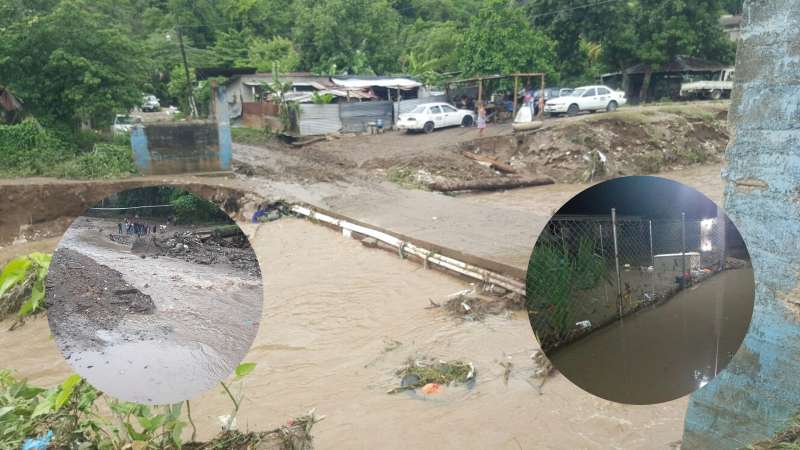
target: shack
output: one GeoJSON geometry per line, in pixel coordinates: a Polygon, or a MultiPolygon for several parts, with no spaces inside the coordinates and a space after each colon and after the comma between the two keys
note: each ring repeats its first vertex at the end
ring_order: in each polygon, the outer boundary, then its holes
{"type": "Polygon", "coordinates": [[[15,123],[19,118],[22,111],[22,102],[8,89],[2,85],[0,85],[0,107],[2,110],[2,118],[5,123],[15,123]]]}
{"type": "Polygon", "coordinates": [[[624,91],[630,103],[634,103],[665,98],[675,99],[679,98],[680,86],[683,82],[709,80],[717,73],[728,66],[721,63],[694,57],[679,55],[660,67],[654,67],[646,63],[640,63],[619,72],[608,73],[601,76],[602,82],[610,87],[624,91]],[[642,92],[645,77],[650,72],[650,82],[646,92],[642,92]]]}

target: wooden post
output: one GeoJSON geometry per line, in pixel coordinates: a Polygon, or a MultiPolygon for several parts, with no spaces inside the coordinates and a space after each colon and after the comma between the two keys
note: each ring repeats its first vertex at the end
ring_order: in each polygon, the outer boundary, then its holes
{"type": "Polygon", "coordinates": [[[514,79],[513,104],[512,111],[512,121],[513,121],[516,115],[517,111],[517,104],[518,90],[519,78],[515,74],[514,79]]]}
{"type": "Polygon", "coordinates": [[[482,78],[477,81],[479,82],[478,89],[478,100],[479,104],[482,103],[483,80],[482,78]]]}
{"type": "Polygon", "coordinates": [[[544,114],[544,109],[545,101],[544,99],[545,95],[544,91],[545,85],[545,75],[541,73],[541,81],[539,105],[539,117],[542,117],[544,114]]]}

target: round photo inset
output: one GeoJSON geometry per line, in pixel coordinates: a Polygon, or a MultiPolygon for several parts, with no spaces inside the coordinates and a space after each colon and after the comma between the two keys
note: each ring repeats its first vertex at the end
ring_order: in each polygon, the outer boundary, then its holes
{"type": "Polygon", "coordinates": [[[611,179],[584,190],[561,207],[545,226],[534,247],[527,271],[527,308],[532,328],[543,350],[556,369],[585,391],[611,401],[630,404],[652,404],[673,400],[701,388],[726,367],[742,343],[751,319],[755,292],[753,271],[744,241],[724,212],[700,192],[670,180],[645,175],[611,179]]]}
{"type": "Polygon", "coordinates": [[[263,302],[261,273],[255,253],[243,232],[224,212],[211,202],[175,187],[160,186],[132,189],[114,194],[88,210],[71,224],[54,253],[46,281],[46,302],[49,325],[58,347],[76,372],[99,390],[123,400],[146,404],[172,404],[195,397],[231,374],[249,349],[258,330],[263,302]]]}

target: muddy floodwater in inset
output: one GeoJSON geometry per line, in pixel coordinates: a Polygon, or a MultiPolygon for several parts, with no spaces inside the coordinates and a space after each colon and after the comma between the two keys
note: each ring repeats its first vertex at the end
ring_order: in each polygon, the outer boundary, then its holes
{"type": "Polygon", "coordinates": [[[50,327],[59,348],[74,370],[101,391],[124,400],[147,404],[177,403],[200,394],[231,374],[247,352],[258,330],[262,304],[262,281],[258,262],[246,236],[230,218],[213,204],[192,194],[170,187],[134,189],[113,195],[89,210],[72,223],[54,253],[46,283],[46,302],[50,327]]]}
{"type": "Polygon", "coordinates": [[[729,217],[704,195],[682,184],[657,177],[637,176],[613,179],[588,188],[562,206],[543,229],[532,252],[526,282],[528,315],[535,334],[552,365],[579,387],[606,400],[632,404],[652,404],[676,399],[703,387],[728,366],[744,340],[753,312],[755,284],[751,262],[743,239],[729,217]]]}

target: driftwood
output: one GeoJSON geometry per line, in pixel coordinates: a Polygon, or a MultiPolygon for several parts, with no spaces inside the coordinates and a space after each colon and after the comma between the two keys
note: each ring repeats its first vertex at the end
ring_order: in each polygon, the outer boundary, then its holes
{"type": "Polygon", "coordinates": [[[315,143],[327,140],[326,136],[323,136],[319,137],[313,138],[303,141],[296,141],[289,144],[295,147],[301,147],[315,143]]]}
{"type": "Polygon", "coordinates": [[[516,169],[509,165],[496,160],[490,157],[469,152],[465,150],[462,154],[466,157],[488,166],[500,172],[512,174],[516,173],[516,169]]]}
{"type": "Polygon", "coordinates": [[[549,178],[491,178],[489,179],[482,179],[467,181],[457,181],[435,182],[428,185],[428,188],[434,191],[444,192],[465,191],[483,191],[502,190],[516,188],[546,185],[553,184],[553,180],[549,178]]]}

